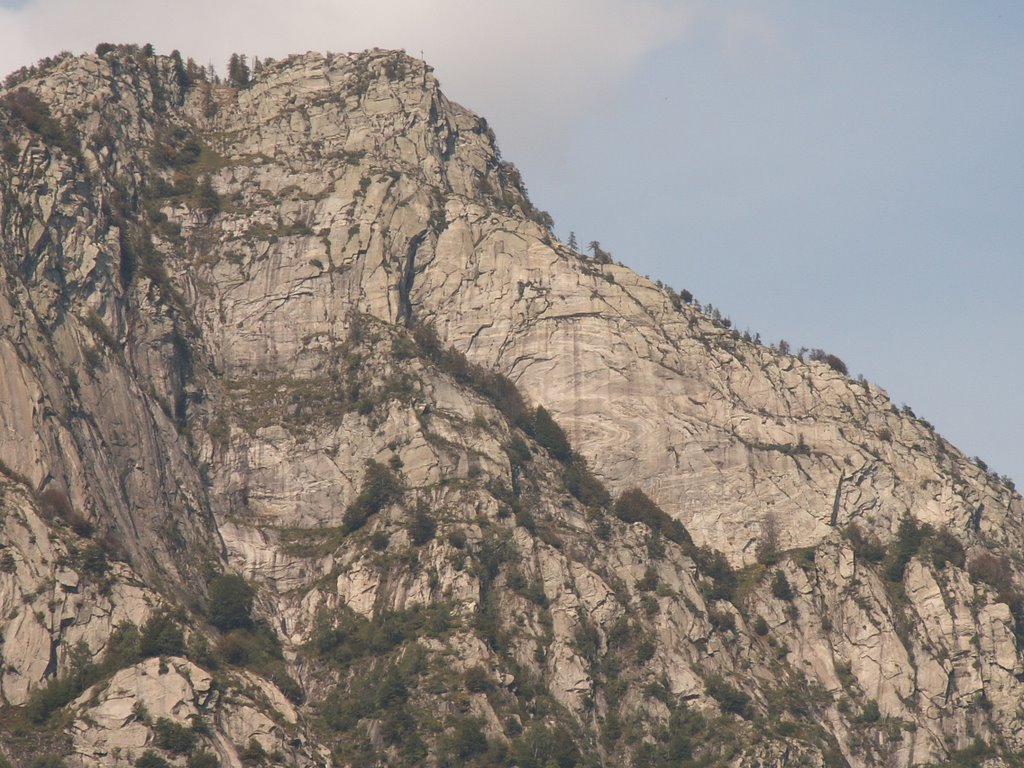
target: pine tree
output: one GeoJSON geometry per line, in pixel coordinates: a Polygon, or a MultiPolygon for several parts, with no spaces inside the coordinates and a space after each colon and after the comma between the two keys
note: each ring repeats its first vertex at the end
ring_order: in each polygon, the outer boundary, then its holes
{"type": "Polygon", "coordinates": [[[592,253],[595,261],[601,264],[607,264],[611,263],[611,254],[601,248],[599,241],[593,240],[588,244],[588,248],[592,253]]]}
{"type": "Polygon", "coordinates": [[[568,240],[567,244],[570,249],[574,252],[578,252],[578,244],[575,232],[571,231],[568,240]]]}
{"type": "Polygon", "coordinates": [[[242,89],[250,84],[250,70],[244,54],[232,53],[229,59],[228,66],[228,83],[242,89]]]}

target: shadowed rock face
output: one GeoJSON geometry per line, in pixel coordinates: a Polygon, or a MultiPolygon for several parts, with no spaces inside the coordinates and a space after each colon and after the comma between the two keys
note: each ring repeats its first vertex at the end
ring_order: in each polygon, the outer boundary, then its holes
{"type": "MultiPolygon", "coordinates": [[[[125,51],[67,59],[0,97],[0,507],[3,699],[35,714],[47,679],[76,680],[54,707],[67,709],[67,748],[75,765],[129,765],[149,748],[167,757],[205,750],[226,766],[258,761],[261,750],[290,764],[673,765],[691,756],[731,765],[919,765],[968,748],[978,761],[1024,748],[1020,722],[1021,499],[872,385],[749,341],[628,268],[588,260],[557,242],[483,120],[445,99],[429,67],[398,52],[298,56],[266,66],[243,91],[189,77],[174,59],[125,51]],[[256,592],[254,623],[216,631],[204,613],[208,580],[224,569],[244,576],[256,592]],[[159,619],[180,627],[182,642],[124,651],[125,621],[145,630],[159,619]],[[532,421],[541,404],[567,432],[578,458],[561,461],[532,421]],[[590,491],[602,481],[613,496],[638,486],[664,511],[641,516],[590,491]],[[203,720],[184,751],[167,733],[203,720]],[[78,648],[97,661],[85,674],[78,648]]],[[[36,724],[0,743],[15,761],[31,753],[36,724]]]]}

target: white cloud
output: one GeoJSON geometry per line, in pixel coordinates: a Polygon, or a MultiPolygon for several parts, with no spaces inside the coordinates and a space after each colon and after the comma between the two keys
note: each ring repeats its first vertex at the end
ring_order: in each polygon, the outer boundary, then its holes
{"type": "Polygon", "coordinates": [[[402,48],[433,63],[448,95],[489,118],[506,144],[533,149],[564,136],[565,130],[594,107],[610,101],[646,55],[680,37],[691,15],[689,0],[300,0],[262,5],[239,1],[182,0],[173,3],[156,0],[35,0],[18,10],[0,8],[0,72],[5,73],[60,50],[91,51],[98,42],[152,42],[162,54],[175,48],[203,63],[214,62],[221,71],[231,51],[277,57],[309,50],[353,51],[376,46],[402,48]]]}

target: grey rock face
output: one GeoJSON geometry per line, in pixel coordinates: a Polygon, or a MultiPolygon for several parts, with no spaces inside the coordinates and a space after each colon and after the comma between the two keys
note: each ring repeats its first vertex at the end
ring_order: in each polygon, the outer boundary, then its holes
{"type": "Polygon", "coordinates": [[[700,755],[727,765],[913,765],[940,761],[982,739],[979,760],[1024,749],[1021,727],[1020,581],[1012,555],[1022,548],[1022,499],[869,383],[854,381],[829,366],[752,343],[628,268],[585,259],[556,241],[482,119],[446,100],[428,66],[399,53],[374,51],[354,56],[306,54],[268,65],[246,90],[184,79],[172,59],[123,54],[69,59],[25,85],[67,134],[62,142],[29,124],[9,93],[0,109],[0,472],[0,623],[5,638],[0,692],[8,705],[23,705],[51,679],[75,674],[72,650],[81,643],[102,659],[115,628],[179,605],[190,657],[135,659],[67,704],[75,765],[127,764],[160,745],[153,723],[199,716],[210,726],[198,739],[223,765],[239,765],[250,744],[291,764],[436,764],[470,744],[467,727],[519,761],[553,727],[587,759],[611,765],[700,755]],[[225,568],[254,584],[257,626],[216,629],[204,612],[209,578],[225,568]],[[598,479],[615,495],[639,486],[667,515],[643,518],[599,499],[598,479]],[[578,458],[560,457],[532,420],[540,404],[566,429],[578,458]],[[401,676],[401,706],[364,695],[389,674],[401,676]]]}

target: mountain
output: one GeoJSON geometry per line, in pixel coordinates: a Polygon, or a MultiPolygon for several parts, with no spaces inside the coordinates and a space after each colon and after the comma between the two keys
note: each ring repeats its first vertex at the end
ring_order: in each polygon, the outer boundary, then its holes
{"type": "Polygon", "coordinates": [[[1021,580],[1024,504],[1008,480],[990,475],[872,383],[849,378],[840,359],[820,351],[800,356],[747,339],[680,293],[559,243],[483,119],[444,98],[430,67],[397,51],[295,56],[265,64],[243,88],[209,81],[199,67],[131,46],[102,46],[101,54],[58,58],[12,78],[0,96],[0,633],[0,746],[11,765],[186,766],[806,766],[1017,765],[1024,756],[1024,584],[1021,580]]]}

